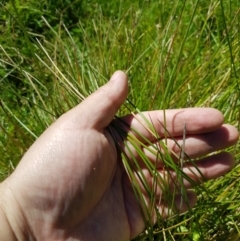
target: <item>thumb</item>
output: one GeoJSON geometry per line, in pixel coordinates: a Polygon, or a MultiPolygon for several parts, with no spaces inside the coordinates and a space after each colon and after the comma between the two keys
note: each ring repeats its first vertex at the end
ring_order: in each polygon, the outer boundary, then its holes
{"type": "Polygon", "coordinates": [[[101,87],[95,92],[88,97],[80,104],[71,110],[67,113],[76,126],[85,128],[103,128],[110,124],[116,113],[125,100],[127,96],[128,90],[128,84],[127,77],[125,73],[121,71],[116,71],[113,75],[108,83],[101,87]]]}

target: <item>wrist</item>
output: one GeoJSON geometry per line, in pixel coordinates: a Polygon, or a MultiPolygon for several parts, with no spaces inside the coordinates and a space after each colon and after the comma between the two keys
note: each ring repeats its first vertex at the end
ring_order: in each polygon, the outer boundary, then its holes
{"type": "Polygon", "coordinates": [[[15,240],[17,241],[17,239],[15,235],[7,218],[5,214],[4,208],[3,208],[1,204],[0,205],[0,223],[1,221],[0,230],[0,240],[5,241],[15,241],[15,240]]]}
{"type": "Polygon", "coordinates": [[[0,224],[1,222],[0,229],[0,240],[3,241],[15,241],[30,240],[34,240],[29,234],[28,229],[25,222],[24,217],[20,209],[16,200],[14,200],[13,194],[10,187],[5,183],[6,181],[2,183],[0,183],[0,224]]]}

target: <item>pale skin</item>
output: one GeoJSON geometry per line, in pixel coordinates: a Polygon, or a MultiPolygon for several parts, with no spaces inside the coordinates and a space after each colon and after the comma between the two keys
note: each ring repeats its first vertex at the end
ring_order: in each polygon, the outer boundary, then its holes
{"type": "MultiPolygon", "coordinates": [[[[16,169],[5,181],[0,184],[0,240],[50,240],[122,241],[126,241],[135,237],[144,230],[144,223],[141,212],[124,169],[118,152],[112,137],[106,129],[114,117],[117,111],[126,98],[128,91],[128,84],[126,74],[117,70],[108,83],[102,87],[77,106],[63,115],[43,133],[25,154],[16,169]]],[[[206,154],[234,145],[238,139],[238,131],[232,126],[224,123],[223,114],[217,110],[209,108],[189,108],[189,109],[167,110],[167,130],[182,144],[182,137],[184,122],[186,126],[186,133],[185,152],[192,158],[201,158],[196,163],[206,180],[217,178],[231,170],[234,165],[234,159],[231,154],[223,152],[204,158],[206,154]]],[[[154,143],[156,142],[155,138],[143,127],[134,116],[126,116],[123,120],[130,125],[145,137],[154,143]]],[[[151,120],[159,136],[163,136],[163,130],[160,124],[163,120],[163,111],[153,111],[143,113],[151,120]]],[[[158,170],[161,174],[163,163],[148,151],[144,149],[145,153],[153,163],[157,161],[158,170]]],[[[189,206],[193,206],[196,202],[196,196],[193,191],[188,191],[189,206]]],[[[151,183],[152,177],[135,152],[147,179],[151,183]]],[[[168,144],[170,149],[179,154],[181,153],[174,142],[169,139],[168,144]]],[[[175,203],[180,212],[186,211],[187,205],[180,205],[180,199],[176,198],[175,203]]],[[[168,205],[157,202],[156,204],[163,213],[167,213],[168,205]]],[[[183,168],[187,175],[192,176],[187,166],[183,168]]],[[[201,182],[201,174],[191,177],[201,182]]],[[[185,180],[186,188],[191,189],[191,184],[185,180]]],[[[156,196],[162,191],[158,188],[156,196]]]]}

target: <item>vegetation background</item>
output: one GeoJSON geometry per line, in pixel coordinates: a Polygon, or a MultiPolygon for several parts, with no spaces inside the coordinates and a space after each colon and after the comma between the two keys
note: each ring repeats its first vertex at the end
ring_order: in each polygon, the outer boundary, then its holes
{"type": "MultiPolygon", "coordinates": [[[[42,131],[64,112],[74,106],[109,79],[112,73],[119,68],[126,71],[129,77],[130,89],[129,98],[140,110],[191,107],[213,107],[222,111],[225,117],[225,121],[234,125],[239,129],[240,117],[240,2],[232,0],[178,0],[174,1],[162,0],[107,0],[55,0],[3,0],[0,4],[0,170],[0,181],[7,177],[14,169],[21,157],[42,131]]],[[[213,182],[209,182],[203,186],[199,192],[199,201],[193,211],[172,217],[155,225],[152,237],[144,233],[135,240],[240,240],[240,234],[240,146],[238,145],[229,149],[236,157],[237,163],[233,171],[213,182]]],[[[129,108],[122,107],[118,115],[129,113],[129,108]]]]}

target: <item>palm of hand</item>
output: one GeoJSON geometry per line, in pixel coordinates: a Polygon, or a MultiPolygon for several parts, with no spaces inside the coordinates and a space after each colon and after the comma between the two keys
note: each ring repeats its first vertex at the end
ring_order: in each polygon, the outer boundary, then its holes
{"type": "Polygon", "coordinates": [[[141,217],[141,212],[132,192],[118,156],[114,142],[108,132],[103,129],[98,130],[88,129],[74,129],[62,127],[61,119],[47,130],[47,132],[38,139],[25,156],[18,167],[16,175],[24,176],[24,181],[18,189],[21,190],[17,196],[22,209],[27,209],[30,211],[25,214],[27,220],[31,220],[30,222],[34,233],[43,240],[66,240],[70,239],[85,240],[128,240],[143,229],[143,221],[141,217]],[[131,230],[137,223],[138,219],[137,229],[131,230]],[[44,148],[45,152],[41,152],[44,148]]]}

